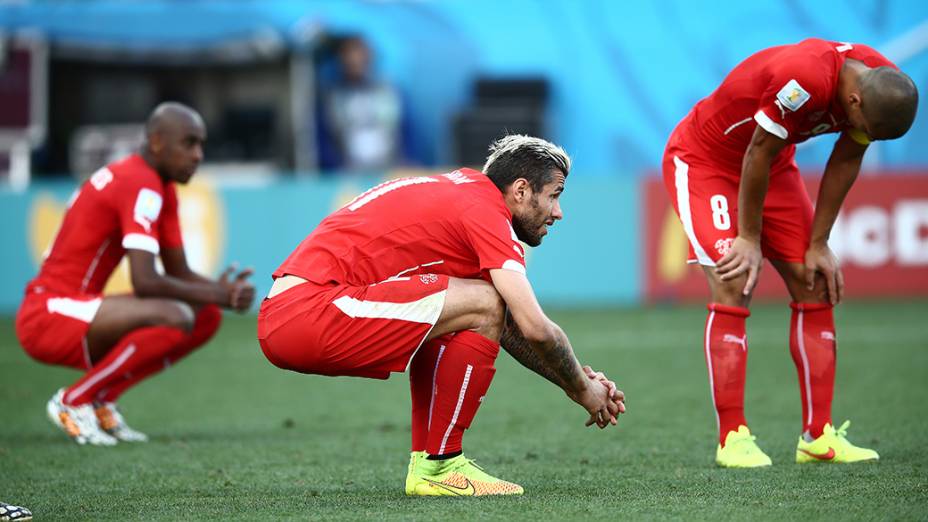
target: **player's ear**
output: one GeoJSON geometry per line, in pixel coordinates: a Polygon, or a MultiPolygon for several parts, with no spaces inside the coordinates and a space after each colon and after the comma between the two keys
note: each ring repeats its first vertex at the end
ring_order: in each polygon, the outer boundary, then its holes
{"type": "Polygon", "coordinates": [[[516,201],[520,202],[526,199],[531,195],[529,194],[530,186],[529,182],[524,178],[517,178],[511,186],[512,194],[516,201]]]}
{"type": "Polygon", "coordinates": [[[163,147],[163,139],[160,132],[152,132],[147,135],[148,146],[150,151],[153,155],[157,155],[161,151],[163,147]]]}
{"type": "Polygon", "coordinates": [[[858,92],[853,92],[848,95],[848,106],[860,110],[862,103],[862,98],[858,92]]]}

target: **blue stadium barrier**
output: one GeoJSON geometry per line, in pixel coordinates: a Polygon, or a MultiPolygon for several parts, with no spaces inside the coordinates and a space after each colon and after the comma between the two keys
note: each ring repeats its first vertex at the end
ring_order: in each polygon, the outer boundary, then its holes
{"type": "MultiPolygon", "coordinates": [[[[343,180],[283,180],[262,185],[214,186],[202,180],[180,189],[181,217],[188,258],[193,268],[215,276],[230,262],[237,261],[243,266],[254,266],[258,295],[265,295],[271,284],[270,274],[323,217],[380,180],[371,178],[343,180]]],[[[639,204],[637,181],[629,179],[598,180],[572,175],[562,201],[566,218],[552,228],[541,247],[529,250],[527,261],[529,276],[542,303],[560,306],[620,305],[638,302],[641,292],[639,204]]],[[[13,313],[17,308],[27,281],[35,276],[42,254],[54,236],[75,184],[67,182],[37,183],[24,193],[0,192],[0,217],[3,221],[0,238],[5,251],[0,260],[0,313],[13,313]]],[[[115,272],[110,292],[129,292],[128,273],[124,267],[115,272]]]]}
{"type": "MultiPolygon", "coordinates": [[[[116,47],[145,49],[207,46],[251,36],[270,44],[295,46],[308,25],[333,33],[348,32],[364,34],[374,46],[381,75],[398,84],[410,100],[416,136],[423,150],[433,151],[432,163],[451,164],[449,120],[470,101],[470,80],[477,75],[503,76],[544,75],[552,81],[551,136],[575,156],[575,166],[587,175],[635,177],[659,165],[662,149],[673,127],[696,101],[712,92],[732,67],[757,50],[813,37],[865,43],[881,51],[911,75],[924,93],[928,91],[928,3],[921,0],[824,0],[813,2],[784,2],[780,0],[701,2],[674,0],[647,2],[525,0],[497,1],[383,2],[256,0],[176,2],[172,0],[136,2],[89,0],[78,2],[26,2],[0,6],[0,30],[34,28],[47,35],[54,46],[116,47]]],[[[928,164],[928,96],[922,96],[921,115],[909,135],[898,141],[876,145],[868,160],[873,168],[896,168],[928,164]]],[[[800,165],[822,166],[830,150],[830,139],[820,138],[800,148],[800,165]]]]}

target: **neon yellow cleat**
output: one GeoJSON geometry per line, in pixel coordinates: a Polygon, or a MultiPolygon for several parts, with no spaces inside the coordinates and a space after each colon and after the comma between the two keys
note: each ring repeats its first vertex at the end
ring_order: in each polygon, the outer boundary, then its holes
{"type": "Polygon", "coordinates": [[[412,451],[410,454],[410,458],[405,485],[405,491],[407,495],[415,495],[415,486],[418,481],[414,472],[418,464],[418,460],[426,458],[427,456],[426,452],[422,451],[412,451]]]}
{"type": "Polygon", "coordinates": [[[855,446],[846,439],[847,429],[850,425],[850,421],[845,421],[837,431],[829,422],[824,427],[822,435],[812,442],[807,442],[800,435],[796,453],[796,463],[823,462],[848,463],[872,460],[878,460],[879,456],[876,451],[855,446]]]}
{"type": "Polygon", "coordinates": [[[756,436],[752,436],[747,426],[741,425],[737,431],[731,431],[726,435],[725,446],[718,445],[716,456],[716,462],[719,466],[731,468],[748,468],[770,466],[773,462],[755,443],[756,436]]]}
{"type": "Polygon", "coordinates": [[[491,476],[473,462],[462,455],[446,460],[427,460],[425,452],[412,452],[410,464],[410,470],[406,480],[406,494],[410,496],[473,496],[496,495],[522,495],[524,491],[521,486],[491,476]]]}

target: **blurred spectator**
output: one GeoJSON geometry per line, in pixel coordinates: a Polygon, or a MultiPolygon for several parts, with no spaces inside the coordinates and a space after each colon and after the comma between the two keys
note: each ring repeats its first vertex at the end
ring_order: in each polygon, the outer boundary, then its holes
{"type": "Polygon", "coordinates": [[[378,171],[409,163],[413,155],[410,151],[409,127],[400,93],[393,85],[374,77],[371,69],[372,53],[366,42],[361,37],[353,36],[342,39],[336,46],[336,68],[334,80],[324,83],[320,91],[320,105],[318,111],[319,162],[323,171],[343,170],[352,171],[378,171]]]}

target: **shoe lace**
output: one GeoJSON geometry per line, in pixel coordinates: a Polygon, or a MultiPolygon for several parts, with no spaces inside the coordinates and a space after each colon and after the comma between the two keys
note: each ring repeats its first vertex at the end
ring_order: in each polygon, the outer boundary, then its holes
{"type": "Polygon", "coordinates": [[[468,466],[469,465],[474,467],[481,471],[485,471],[481,466],[477,465],[475,461],[471,459],[462,456],[462,457],[451,469],[455,471],[468,466]]]}
{"type": "Polygon", "coordinates": [[[849,420],[846,420],[839,428],[835,430],[835,435],[842,439],[846,439],[847,434],[847,430],[851,424],[849,420]]]}

